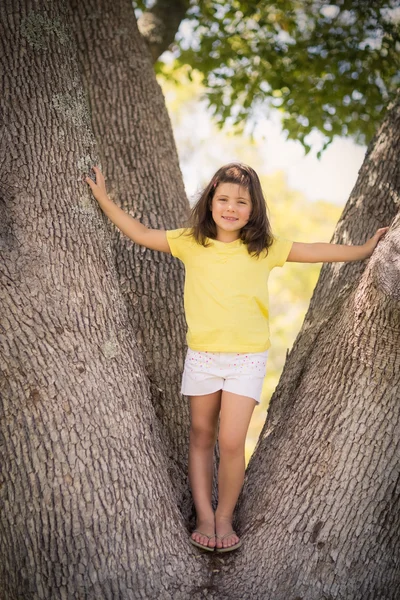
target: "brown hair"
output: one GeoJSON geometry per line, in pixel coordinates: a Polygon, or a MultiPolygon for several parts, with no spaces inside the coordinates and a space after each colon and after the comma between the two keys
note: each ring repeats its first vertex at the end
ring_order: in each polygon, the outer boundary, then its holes
{"type": "Polygon", "coordinates": [[[272,245],[273,239],[271,226],[267,214],[267,206],[257,173],[249,166],[239,163],[229,163],[218,170],[201,194],[199,199],[192,209],[190,217],[190,233],[198,243],[204,246],[208,246],[207,238],[216,239],[217,229],[211,213],[211,203],[217,187],[221,183],[232,183],[240,185],[248,190],[252,204],[252,208],[249,221],[240,231],[240,239],[246,244],[249,254],[259,256],[262,251],[268,252],[268,248],[272,245]]]}

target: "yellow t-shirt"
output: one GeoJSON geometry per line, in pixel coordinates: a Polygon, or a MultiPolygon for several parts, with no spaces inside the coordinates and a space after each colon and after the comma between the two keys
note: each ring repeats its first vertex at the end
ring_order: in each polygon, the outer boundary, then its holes
{"type": "Polygon", "coordinates": [[[192,350],[216,352],[262,352],[270,347],[269,330],[269,314],[268,279],[270,271],[277,266],[283,266],[287,259],[292,245],[291,241],[279,238],[275,239],[266,256],[262,253],[259,258],[253,257],[248,253],[247,246],[240,240],[228,243],[210,239],[208,248],[198,244],[185,228],[166,232],[168,241],[172,255],[178,258],[184,263],[186,273],[184,295],[185,314],[188,327],[187,338],[188,345],[192,350]]]}

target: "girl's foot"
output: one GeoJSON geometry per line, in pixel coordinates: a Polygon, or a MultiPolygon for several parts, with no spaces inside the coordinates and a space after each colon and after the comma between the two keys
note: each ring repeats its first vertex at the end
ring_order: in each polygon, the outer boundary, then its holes
{"type": "Polygon", "coordinates": [[[232,550],[238,548],[240,544],[240,540],[232,528],[232,523],[231,519],[227,518],[220,518],[216,517],[216,532],[217,536],[216,547],[217,551],[222,549],[223,550],[232,548],[232,550]]]}
{"type": "Polygon", "coordinates": [[[216,545],[215,525],[214,522],[215,521],[199,520],[196,525],[196,529],[192,532],[191,539],[192,540],[201,546],[212,549],[214,549],[216,545]]]}

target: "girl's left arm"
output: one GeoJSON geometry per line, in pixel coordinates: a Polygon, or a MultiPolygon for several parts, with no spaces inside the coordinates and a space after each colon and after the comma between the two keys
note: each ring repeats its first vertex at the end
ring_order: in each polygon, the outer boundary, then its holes
{"type": "Polygon", "coordinates": [[[389,227],[385,227],[377,230],[374,236],[368,240],[365,244],[359,246],[355,245],[344,245],[324,243],[303,243],[293,242],[292,248],[287,259],[288,262],[314,263],[321,262],[344,262],[362,260],[369,257],[372,253],[381,237],[388,231],[389,227]]]}

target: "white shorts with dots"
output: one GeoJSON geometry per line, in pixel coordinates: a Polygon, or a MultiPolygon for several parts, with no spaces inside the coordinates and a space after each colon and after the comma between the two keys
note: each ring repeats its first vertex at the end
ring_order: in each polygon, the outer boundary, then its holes
{"type": "Polygon", "coordinates": [[[196,351],[189,349],[187,353],[182,380],[181,394],[190,396],[206,395],[221,390],[252,398],[259,404],[266,371],[266,366],[268,351],[257,353],[223,353],[196,351]]]}

